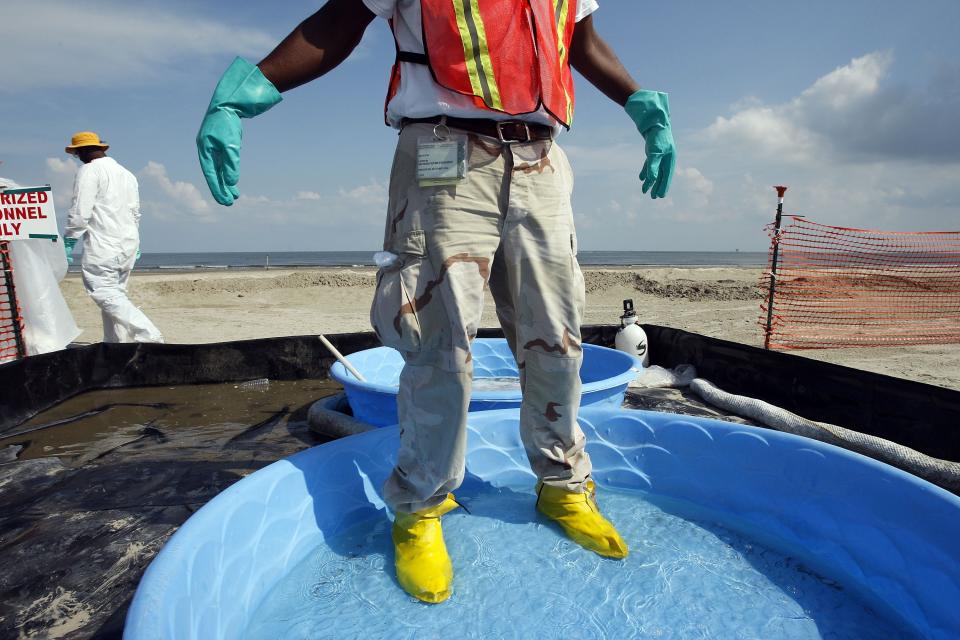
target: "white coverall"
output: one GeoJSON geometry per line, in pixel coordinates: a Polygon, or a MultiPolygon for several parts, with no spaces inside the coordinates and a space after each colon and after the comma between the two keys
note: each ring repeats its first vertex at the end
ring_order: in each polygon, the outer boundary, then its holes
{"type": "Polygon", "coordinates": [[[81,166],[76,176],[73,205],[70,210],[64,238],[83,238],[82,277],[85,288],[102,312],[105,342],[163,342],[163,336],[157,328],[128,298],[126,292],[128,279],[135,262],[139,244],[140,205],[137,180],[134,175],[110,157],[101,157],[81,166]]]}
{"type": "MultiPolygon", "coordinates": [[[[27,355],[35,355],[62,349],[81,333],[62,295],[59,284],[67,272],[67,265],[62,243],[43,239],[27,239],[10,242],[10,249],[15,287],[23,321],[23,336],[27,355]]],[[[20,185],[9,179],[0,177],[0,190],[21,188],[20,185]]]]}

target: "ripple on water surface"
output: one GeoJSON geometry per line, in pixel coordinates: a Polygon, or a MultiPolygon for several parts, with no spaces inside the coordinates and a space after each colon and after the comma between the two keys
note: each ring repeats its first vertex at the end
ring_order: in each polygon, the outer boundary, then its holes
{"type": "Polygon", "coordinates": [[[454,595],[443,605],[424,605],[402,592],[394,579],[388,520],[362,522],[314,550],[270,592],[253,617],[246,640],[286,638],[495,638],[594,639],[601,638],[840,639],[905,640],[911,634],[865,606],[852,592],[809,571],[801,563],[763,547],[719,525],[683,519],[659,507],[640,494],[603,490],[600,504],[631,546],[630,556],[622,562],[599,558],[567,541],[557,529],[538,518],[533,508],[534,494],[488,488],[460,493],[471,514],[458,509],[443,518],[446,542],[455,567],[454,595]]]}

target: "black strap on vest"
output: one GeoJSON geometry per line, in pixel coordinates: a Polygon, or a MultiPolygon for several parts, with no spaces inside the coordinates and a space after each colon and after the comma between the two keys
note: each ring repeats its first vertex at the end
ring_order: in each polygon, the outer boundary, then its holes
{"type": "Polygon", "coordinates": [[[406,62],[418,64],[429,65],[428,55],[403,51],[397,51],[397,61],[402,62],[406,62]]]}

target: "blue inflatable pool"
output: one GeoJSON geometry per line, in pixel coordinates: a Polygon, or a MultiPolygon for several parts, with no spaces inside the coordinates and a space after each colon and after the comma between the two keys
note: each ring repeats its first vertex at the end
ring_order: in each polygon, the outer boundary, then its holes
{"type": "MultiPolygon", "coordinates": [[[[598,484],[610,495],[620,490],[684,503],[705,521],[716,522],[802,561],[804,565],[861,595],[871,606],[896,618],[920,638],[960,638],[960,498],[894,468],[829,445],[781,433],[706,419],[620,409],[586,408],[581,417],[598,484]]],[[[181,640],[243,637],[265,597],[296,565],[355,525],[385,522],[378,491],[396,456],[397,429],[385,428],[322,445],[273,464],[236,483],[194,514],[172,537],[146,571],[129,610],[124,636],[129,640],[163,638],[181,640]]],[[[529,491],[533,481],[517,431],[517,410],[480,412],[470,416],[468,477],[498,492],[529,491]]],[[[325,637],[371,637],[362,628],[372,617],[354,619],[337,607],[323,623],[325,637]]],[[[575,551],[561,562],[560,571],[582,571],[592,555],[575,551]]],[[[484,610],[483,602],[472,602],[466,583],[466,611],[502,619],[518,613],[484,610]]],[[[320,580],[315,607],[330,601],[334,582],[320,580]]],[[[444,615],[457,609],[407,603],[428,615],[444,615]]],[[[497,560],[498,549],[487,549],[475,564],[482,568],[497,560]]],[[[604,620],[607,637],[628,637],[627,633],[604,620]]],[[[577,613],[580,625],[591,624],[590,613],[577,613]]],[[[353,552],[337,548],[335,555],[349,561],[353,552]]],[[[389,564],[373,568],[378,575],[390,574],[389,564]]],[[[576,579],[589,582],[589,572],[581,572],[576,579]]],[[[634,549],[634,555],[642,560],[644,549],[634,549]]]]}
{"type": "MultiPolygon", "coordinates": [[[[349,373],[341,363],[337,362],[331,367],[330,375],[343,385],[354,416],[363,421],[381,427],[398,423],[396,401],[400,372],[404,363],[398,351],[387,347],[379,347],[350,354],[346,358],[367,381],[362,382],[349,373]]],[[[469,412],[519,407],[521,400],[517,366],[505,339],[476,339],[473,344],[474,381],[469,412]]],[[[642,366],[640,360],[623,352],[591,344],[584,344],[584,356],[580,374],[582,385],[581,404],[619,407],[622,403],[628,383],[634,379],[642,366]]]]}

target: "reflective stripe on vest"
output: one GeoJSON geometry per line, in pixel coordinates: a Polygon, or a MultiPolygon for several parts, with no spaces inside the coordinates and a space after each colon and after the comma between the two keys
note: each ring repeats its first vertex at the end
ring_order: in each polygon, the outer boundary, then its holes
{"type": "MultiPolygon", "coordinates": [[[[561,25],[565,25],[570,16],[570,0],[553,0],[555,5],[557,32],[557,43],[561,73],[565,71],[570,76],[569,63],[569,43],[564,41],[564,32],[561,25]]],[[[573,100],[572,91],[567,91],[567,82],[562,82],[567,109],[565,113],[565,122],[572,123],[574,102],[573,100]]],[[[569,84],[572,89],[572,75],[569,84]]]]}
{"type": "Polygon", "coordinates": [[[504,110],[494,72],[486,33],[479,9],[479,0],[451,0],[455,11],[460,40],[463,47],[464,59],[473,95],[482,99],[491,109],[504,110]]]}
{"type": "MultiPolygon", "coordinates": [[[[421,0],[423,37],[426,53],[422,59],[430,68],[435,82],[444,88],[471,97],[478,108],[516,115],[537,112],[541,106],[567,128],[572,122],[575,98],[572,73],[569,66],[569,48],[576,22],[575,0],[421,0]]],[[[398,51],[398,59],[392,74],[387,104],[399,88],[400,61],[420,62],[419,54],[398,51]]]]}

